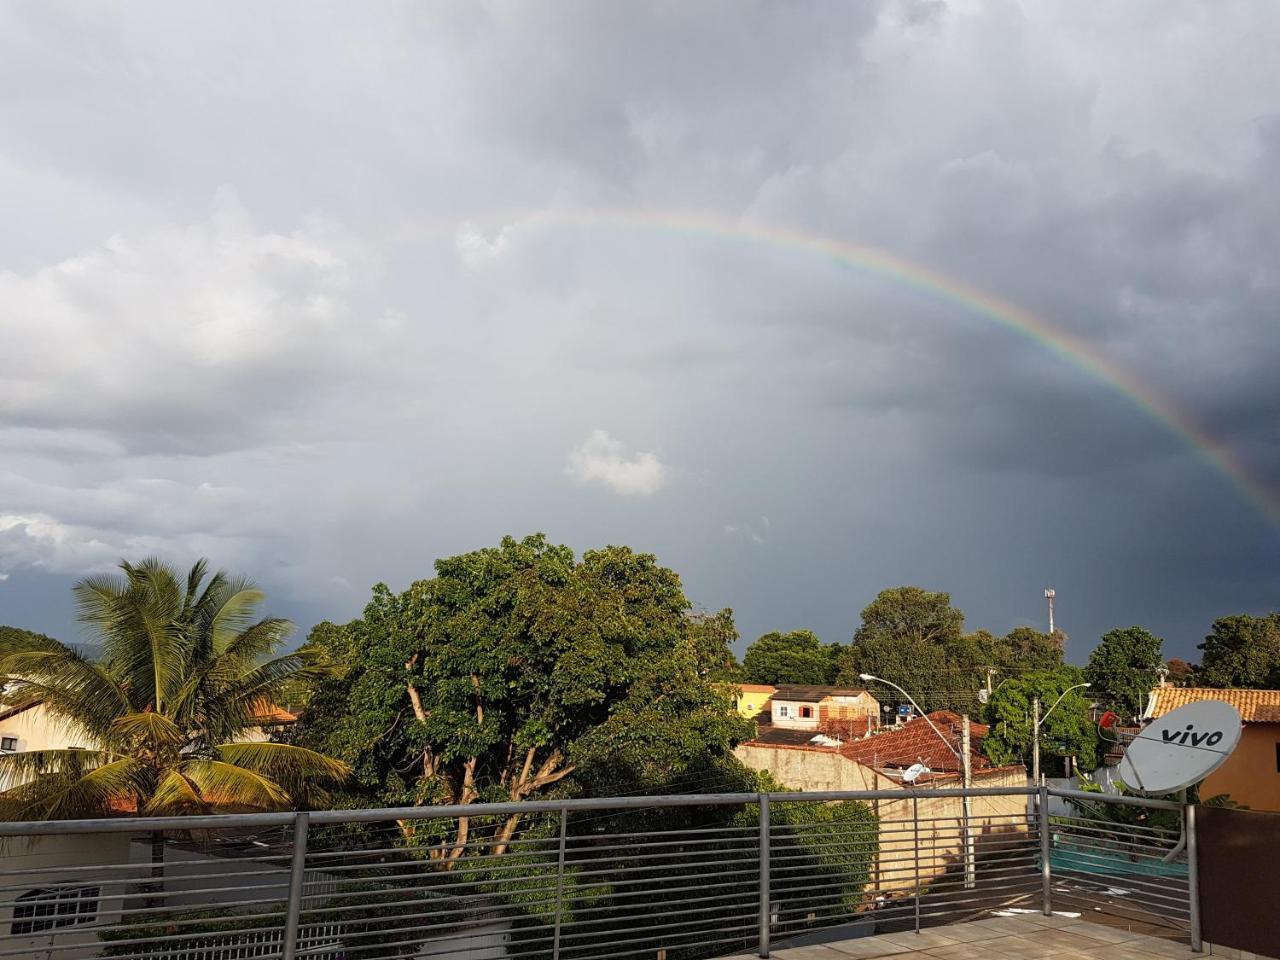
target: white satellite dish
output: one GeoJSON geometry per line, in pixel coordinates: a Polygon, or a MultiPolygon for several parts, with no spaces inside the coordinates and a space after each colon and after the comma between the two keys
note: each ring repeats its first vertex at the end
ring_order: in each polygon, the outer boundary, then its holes
{"type": "Polygon", "coordinates": [[[1241,717],[1233,705],[1220,701],[1200,701],[1183,706],[1150,723],[1128,745],[1117,771],[1120,779],[1129,787],[1146,794],[1165,794],[1175,792],[1202,780],[1220,766],[1237,746],[1241,735],[1241,717]]]}
{"type": "Polygon", "coordinates": [[[921,776],[932,771],[922,763],[915,763],[903,773],[902,781],[909,784],[913,783],[921,776]]]}

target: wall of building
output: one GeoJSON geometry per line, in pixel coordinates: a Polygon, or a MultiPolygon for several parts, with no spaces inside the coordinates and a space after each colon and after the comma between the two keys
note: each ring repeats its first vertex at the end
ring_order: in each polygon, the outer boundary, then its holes
{"type": "MultiPolygon", "coordinates": [[[[836,751],[769,745],[742,744],[734,752],[743,763],[755,769],[768,771],[776,780],[791,789],[807,791],[854,791],[893,790],[903,794],[903,799],[868,801],[881,822],[879,858],[872,885],[879,893],[899,893],[916,887],[918,869],[920,883],[930,883],[963,861],[963,806],[960,798],[926,798],[915,801],[920,823],[917,829],[912,826],[914,811],[908,788],[869,767],[846,758],[836,751]],[[917,864],[917,843],[923,852],[917,864]]],[[[977,854],[1025,840],[1027,801],[1023,794],[1006,797],[978,797],[973,799],[971,826],[977,854]]],[[[1020,788],[1027,786],[1025,770],[1019,767],[985,772],[977,781],[978,786],[1020,788]]],[[[933,784],[946,787],[959,785],[953,781],[933,784]]]]}
{"type": "Polygon", "coordinates": [[[1218,794],[1227,794],[1235,801],[1254,810],[1280,812],[1280,756],[1276,755],[1280,744],[1280,723],[1251,723],[1244,724],[1240,741],[1236,749],[1221,767],[1204,780],[1198,791],[1202,800],[1218,794]]]}
{"type": "Polygon", "coordinates": [[[56,956],[68,960],[99,955],[100,945],[97,929],[119,921],[126,891],[125,871],[110,871],[117,879],[113,882],[103,882],[107,872],[85,871],[85,867],[126,865],[130,862],[130,843],[127,834],[55,835],[30,838],[0,838],[0,861],[3,865],[3,887],[0,891],[0,933],[7,938],[12,933],[15,909],[24,893],[52,888],[81,888],[98,887],[97,910],[89,922],[4,939],[4,951],[42,957],[42,950],[56,945],[56,956]]]}
{"type": "Polygon", "coordinates": [[[781,700],[776,695],[770,700],[771,719],[774,726],[786,729],[817,730],[819,723],[819,705],[812,701],[803,701],[781,700]],[[805,710],[810,715],[804,716],[805,710]]]}
{"type": "Polygon", "coordinates": [[[93,743],[87,733],[77,726],[68,724],[56,717],[42,703],[0,721],[0,737],[17,739],[17,751],[48,750],[65,749],[71,747],[89,747],[93,743]]]}
{"type": "Polygon", "coordinates": [[[763,691],[744,689],[739,689],[736,695],[736,703],[738,711],[741,715],[749,719],[754,718],[763,710],[770,701],[772,690],[763,691]]]}

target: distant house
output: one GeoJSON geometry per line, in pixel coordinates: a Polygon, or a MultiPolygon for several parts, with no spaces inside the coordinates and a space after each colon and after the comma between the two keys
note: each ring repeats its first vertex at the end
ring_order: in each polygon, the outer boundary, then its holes
{"type": "Polygon", "coordinates": [[[774,686],[765,684],[735,684],[733,690],[735,705],[740,715],[749,719],[757,718],[767,706],[776,689],[774,686]]]}
{"type": "MultiPolygon", "coordinates": [[[[960,786],[961,716],[946,710],[928,714],[938,733],[922,717],[912,720],[896,729],[869,734],[871,720],[865,714],[860,721],[865,733],[859,738],[846,739],[813,729],[798,729],[772,725],[761,727],[756,738],[740,745],[734,753],[750,768],[766,771],[787,788],[809,791],[903,790],[903,799],[872,801],[877,816],[886,822],[912,819],[912,802],[902,780],[904,772],[916,763],[924,763],[932,771],[915,782],[932,787],[960,786]]],[[[920,861],[927,880],[945,871],[960,852],[961,800],[951,797],[919,800],[920,817],[929,823],[919,841],[933,851],[920,861]]],[[[1026,802],[1023,796],[974,798],[972,825],[980,847],[999,843],[1026,830],[1026,802]]],[[[903,890],[913,884],[915,848],[912,838],[882,834],[878,888],[885,893],[903,890]],[[908,862],[913,865],[910,875],[905,867],[908,862]]],[[[1023,765],[996,767],[980,750],[988,728],[980,724],[970,724],[970,761],[976,787],[1026,787],[1026,772],[1023,765]]],[[[774,698],[775,712],[784,688],[774,698]]]]}
{"type": "Polygon", "coordinates": [[[1158,719],[1174,709],[1190,703],[1213,700],[1229,703],[1240,713],[1244,728],[1238,746],[1227,760],[1201,783],[1199,792],[1202,799],[1226,793],[1232,800],[1256,810],[1280,811],[1280,690],[1230,689],[1161,686],[1152,691],[1142,720],[1158,719]]]}
{"type": "Polygon", "coordinates": [[[829,726],[847,722],[859,727],[869,724],[871,729],[879,726],[880,704],[866,689],[853,689],[824,686],[783,684],[776,687],[769,702],[771,725],[777,728],[796,730],[826,731],[829,726]]]}

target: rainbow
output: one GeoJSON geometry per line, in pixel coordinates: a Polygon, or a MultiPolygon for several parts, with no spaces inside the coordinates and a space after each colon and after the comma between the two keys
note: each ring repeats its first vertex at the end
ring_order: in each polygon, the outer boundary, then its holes
{"type": "MultiPolygon", "coordinates": [[[[824,258],[832,262],[887,278],[994,322],[1039,345],[1117,391],[1188,446],[1224,478],[1271,523],[1280,523],[1280,496],[1256,478],[1228,445],[1215,437],[1192,416],[1087,341],[1010,302],[884,250],[790,227],[740,220],[706,211],[645,209],[618,207],[592,207],[588,208],[544,209],[467,219],[465,224],[486,224],[521,230],[528,228],[612,227],[653,229],[774,247],[789,252],[824,258]]],[[[456,234],[460,225],[455,221],[451,228],[456,234]]]]}

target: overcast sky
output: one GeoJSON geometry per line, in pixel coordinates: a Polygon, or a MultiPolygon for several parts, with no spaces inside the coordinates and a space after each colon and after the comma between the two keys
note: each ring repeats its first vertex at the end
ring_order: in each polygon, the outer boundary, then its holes
{"type": "Polygon", "coordinates": [[[949,591],[975,629],[1044,623],[1043,587],[1053,585],[1075,660],[1109,627],[1145,623],[1186,657],[1217,615],[1280,608],[1280,533],[1258,504],[1122,390],[991,319],[886,277],[803,250],[664,226],[695,215],[755,230],[783,229],[878,248],[1015,304],[1075,337],[1204,425],[1273,495],[1280,487],[1280,14],[1276,3],[1130,2],[512,2],[503,3],[0,3],[0,620],[74,637],[69,586],[80,575],[154,552],[185,565],[198,556],[261,580],[276,611],[309,625],[357,615],[377,580],[399,588],[430,573],[433,559],[537,530],[579,549],[625,542],[679,570],[696,605],[734,608],[744,637],[803,626],[845,642],[877,590],[904,582],[949,591]]]}

